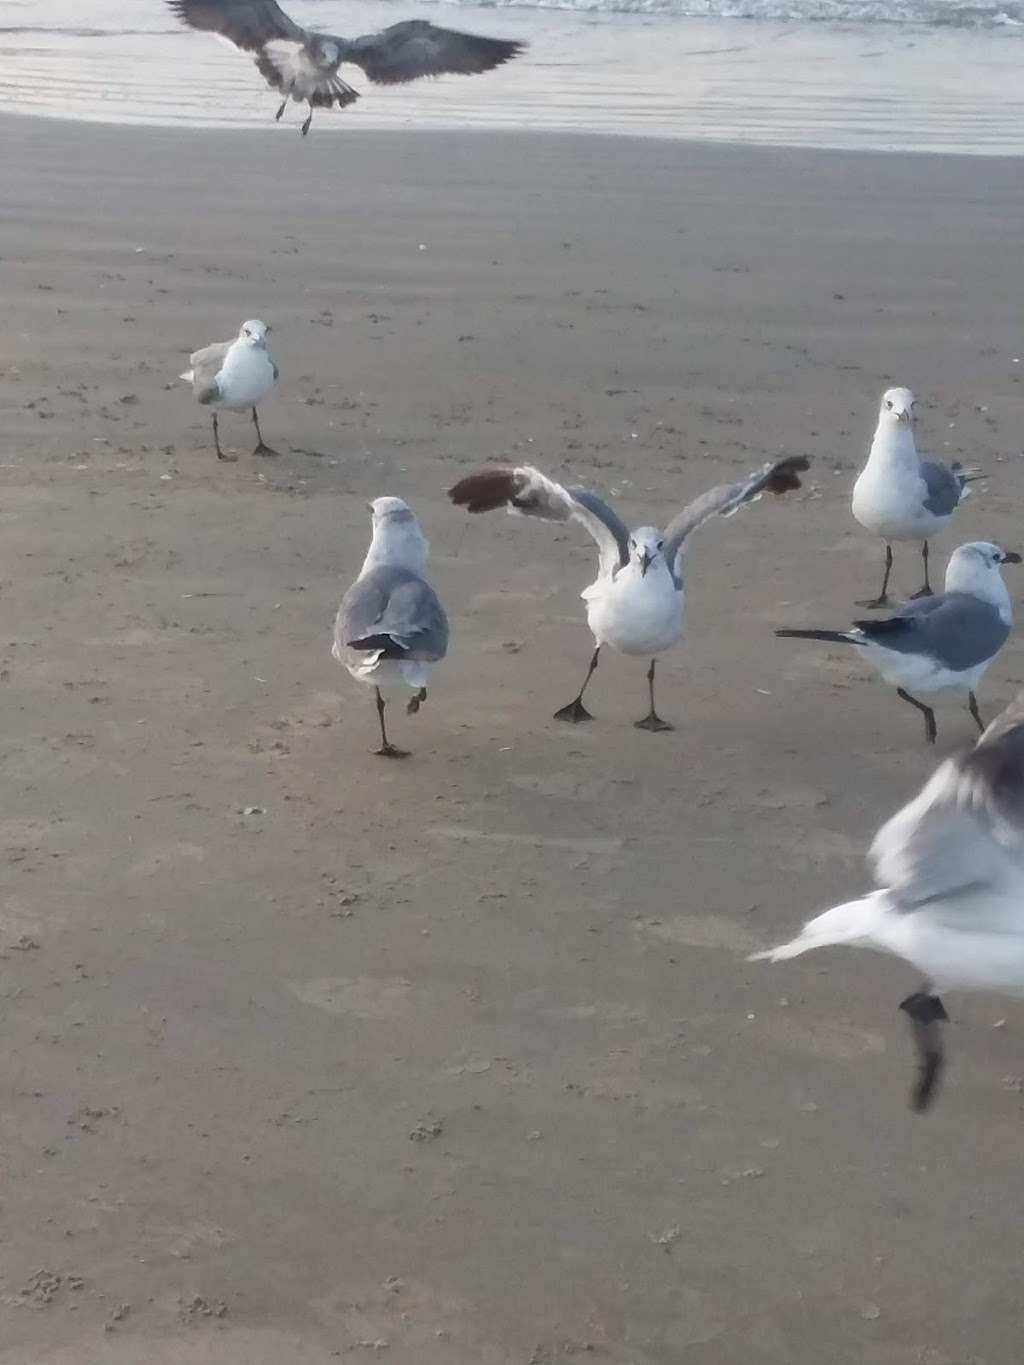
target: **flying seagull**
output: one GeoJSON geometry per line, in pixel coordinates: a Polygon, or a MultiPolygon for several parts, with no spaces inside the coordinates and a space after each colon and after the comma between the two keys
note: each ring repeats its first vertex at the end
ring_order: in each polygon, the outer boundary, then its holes
{"type": "Polygon", "coordinates": [[[947,566],[944,593],[907,602],[890,618],[856,621],[850,630],[778,629],[776,636],[849,644],[861,649],[889,684],[896,687],[898,696],[924,714],[927,742],[935,743],[937,730],[933,709],[919,699],[919,694],[953,693],[967,696],[968,708],[980,731],[984,728],[975,694],[980,679],[1007,640],[1012,622],[1012,605],[999,568],[1005,563],[1021,563],[1021,555],[987,542],[973,542],[957,547],[947,566]]]}
{"type": "Polygon", "coordinates": [[[598,578],[580,595],[587,604],[587,619],[596,645],[578,696],[555,713],[555,719],[576,723],[593,719],[583,704],[583,694],[598,664],[600,649],[606,644],[621,654],[650,657],[648,672],[649,712],[635,726],[655,732],[674,728],[657,715],[654,702],[655,656],[682,640],[685,628],[684,556],[689,535],[712,516],[728,516],[766,491],[781,494],[801,486],[798,472],[810,467],[807,458],[798,455],[763,465],[761,470],[736,483],[714,487],[682,510],[663,531],[647,525],[632,531],[603,500],[583,487],[564,487],[529,466],[489,469],[467,476],[448,491],[452,500],[474,514],[505,507],[512,513],[554,522],[579,521],[597,542],[599,557],[598,578]]]}
{"type": "Polygon", "coordinates": [[[853,487],[852,514],[865,529],[883,538],[886,544],[884,577],[879,597],[858,604],[872,609],[889,605],[887,591],[893,560],[891,541],[921,541],[925,584],[913,597],[931,596],[928,565],[929,539],[947,526],[960,502],[968,495],[967,484],[983,476],[974,471],[965,471],[956,461],[950,466],[918,457],[913,432],[915,397],[908,388],[893,388],[884,393],[868,461],[853,487]]]}
{"type": "Polygon", "coordinates": [[[909,1017],[920,1064],[910,1103],[916,1111],[923,1111],[932,1100],[945,1061],[939,1027],[948,1017],[941,996],[948,990],[992,991],[1024,997],[1024,691],[983,734],[974,749],[943,762],[918,795],[884,825],[877,834],[868,854],[879,889],[856,901],[838,905],[808,922],[796,939],[754,957],[778,962],[820,947],[843,944],[883,951],[911,963],[925,978],[921,988],[902,1001],[900,1007],[909,1017]]]}
{"type": "Polygon", "coordinates": [[[213,436],[218,460],[235,461],[238,456],[226,455],[220,447],[217,408],[238,411],[250,408],[258,439],[253,455],[274,456],[278,453],[263,442],[256,407],[270,392],[279,378],[279,369],[268,353],[266,339],[270,327],[258,320],[249,320],[243,324],[234,341],[209,344],[189,357],[190,369],[178,377],[192,384],[194,396],[199,403],[212,409],[213,436]]]}
{"type": "Polygon", "coordinates": [[[437,595],[423,576],[430,547],[412,510],[398,497],[380,497],[371,502],[372,540],[358,578],[344,595],[335,622],[332,655],[359,682],[374,687],[381,737],[379,756],[398,758],[408,755],[388,742],[385,724],[386,694],[396,695],[411,690],[414,694],[407,704],[407,713],[415,714],[427,697],[427,684],[434,664],[445,658],[448,644],[448,621],[437,595]]]}
{"type": "Polygon", "coordinates": [[[289,100],[309,103],[309,114],[302,126],[303,135],[308,133],[315,107],[347,106],[358,99],[360,94],[337,75],[342,63],[358,65],[374,84],[395,84],[448,73],[473,74],[488,71],[518,55],[525,48],[522,43],[447,30],[421,20],[401,22],[379,32],[352,39],[306,30],[292,20],[274,0],[167,0],[180,20],[197,30],[212,31],[255,56],[255,64],[269,86],[284,95],[276,116],[280,121],[289,100]]]}

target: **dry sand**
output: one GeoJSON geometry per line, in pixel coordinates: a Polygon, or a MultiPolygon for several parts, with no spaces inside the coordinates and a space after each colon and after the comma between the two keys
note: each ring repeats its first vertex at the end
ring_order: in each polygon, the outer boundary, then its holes
{"type": "MultiPolygon", "coordinates": [[[[774,624],[842,623],[877,580],[881,552],[850,521],[847,493],[886,382],[910,383],[922,397],[921,444],[991,470],[956,532],[1022,546],[1020,163],[762,151],[550,136],[362,134],[344,138],[120,130],[7,120],[2,224],[0,643],[4,736],[0,1310],[1,1365],[308,1365],[379,1358],[393,1365],[550,1365],[579,1358],[630,1365],[999,1365],[1019,1358],[1024,1015],[997,1000],[954,1000],[949,1084],[927,1120],[904,1106],[913,1061],[896,1002],[917,983],[898,963],[841,953],[770,970],[743,957],[865,881],[861,855],[870,832],[932,766],[917,717],[842,654],[773,639],[774,624]],[[456,513],[443,490],[477,461],[512,455],[619,492],[625,513],[643,521],[780,451],[816,457],[806,493],[704,529],[691,555],[690,642],[663,663],[659,706],[675,733],[642,734],[643,662],[607,658],[592,685],[593,726],[569,729],[548,718],[574,692],[591,649],[578,597],[593,563],[585,535],[456,513]],[[454,651],[422,713],[393,726],[416,755],[401,765],[373,758],[373,709],[329,658],[331,617],[365,550],[368,497],[406,495],[433,536],[433,573],[453,616],[454,651]],[[262,422],[283,458],[254,462],[245,418],[221,421],[241,463],[219,466],[178,371],[189,348],[231,333],[247,315],[270,321],[284,381],[262,422]]],[[[990,715],[1024,679],[1020,646],[1012,642],[982,688],[990,715]]],[[[971,738],[966,713],[943,710],[938,753],[971,738]]],[[[914,551],[898,554],[899,586],[918,585],[914,551]]]]}

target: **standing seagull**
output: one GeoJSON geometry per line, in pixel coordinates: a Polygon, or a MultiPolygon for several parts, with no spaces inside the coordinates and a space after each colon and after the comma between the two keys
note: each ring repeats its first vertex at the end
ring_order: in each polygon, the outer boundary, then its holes
{"type": "Polygon", "coordinates": [[[651,657],[647,677],[650,705],[648,714],[635,725],[653,732],[673,729],[657,715],[654,703],[655,656],[682,640],[685,629],[684,557],[688,535],[712,516],[728,516],[766,491],[781,494],[801,486],[798,472],[808,469],[808,459],[798,456],[763,465],[760,471],[735,484],[716,486],[684,508],[663,531],[647,525],[631,532],[615,512],[593,493],[582,487],[563,487],[529,466],[491,469],[467,476],[448,491],[452,501],[473,513],[505,507],[512,513],[560,523],[572,519],[584,525],[596,542],[599,550],[598,577],[581,595],[587,604],[587,617],[596,645],[579,694],[553,718],[576,723],[593,719],[582,703],[584,692],[597,666],[601,647],[606,644],[622,654],[651,657]]]}
{"type": "Polygon", "coordinates": [[[270,393],[279,377],[279,369],[268,353],[266,339],[270,328],[258,319],[244,322],[236,339],[230,342],[213,343],[192,354],[189,359],[192,368],[178,377],[192,384],[194,396],[199,403],[212,409],[214,441],[218,460],[235,461],[239,457],[225,454],[220,447],[217,408],[239,411],[250,408],[258,439],[253,455],[276,456],[277,452],[264,443],[257,414],[257,404],[270,393]]]}
{"type": "Polygon", "coordinates": [[[971,714],[980,730],[984,729],[975,694],[980,679],[1007,640],[1012,622],[1011,602],[999,568],[1005,563],[1021,563],[1021,555],[984,542],[973,542],[957,547],[947,566],[944,593],[907,602],[890,618],[855,621],[850,631],[789,629],[776,629],[776,636],[850,644],[862,649],[887,682],[896,687],[898,696],[924,714],[927,741],[934,744],[938,734],[933,709],[913,694],[966,693],[971,714]]]}
{"type": "Polygon", "coordinates": [[[913,597],[931,596],[928,569],[929,539],[945,527],[966,493],[966,485],[980,475],[962,469],[958,462],[949,466],[920,458],[916,450],[913,431],[915,397],[907,388],[893,388],[883,395],[876,429],[867,462],[853,488],[852,509],[855,519],[865,528],[886,540],[885,571],[879,597],[858,604],[872,609],[889,605],[887,590],[893,559],[891,541],[921,540],[925,584],[913,597]]]}
{"type": "Polygon", "coordinates": [[[423,576],[430,547],[413,512],[402,499],[384,496],[371,502],[372,540],[358,578],[344,595],[335,622],[332,655],[356,680],[374,687],[381,737],[380,757],[407,757],[388,741],[385,725],[386,693],[414,692],[407,705],[408,714],[416,713],[427,696],[427,684],[433,665],[445,657],[448,644],[448,620],[436,594],[423,576]]]}
{"type": "Polygon", "coordinates": [[[949,990],[983,990],[1024,997],[1024,696],[1023,692],[985,732],[974,749],[944,762],[917,796],[884,825],[874,839],[869,855],[879,889],[861,899],[834,907],[807,923],[796,939],[754,957],[778,962],[824,946],[843,944],[887,952],[912,964],[925,978],[921,989],[900,1002],[909,1017],[919,1057],[919,1072],[910,1103],[922,1112],[932,1100],[944,1061],[939,1024],[949,1019],[940,996],[949,990]]]}
{"type": "Polygon", "coordinates": [[[302,126],[303,136],[310,130],[314,107],[348,106],[359,98],[359,94],[337,75],[342,62],[359,66],[374,84],[395,84],[448,73],[473,74],[488,71],[521,53],[524,44],[447,30],[421,20],[398,23],[377,33],[352,39],[306,30],[294,22],[273,0],[167,0],[177,17],[192,28],[217,33],[241,49],[255,54],[255,64],[269,86],[284,96],[275,118],[280,121],[289,99],[309,104],[309,114],[302,126]]]}

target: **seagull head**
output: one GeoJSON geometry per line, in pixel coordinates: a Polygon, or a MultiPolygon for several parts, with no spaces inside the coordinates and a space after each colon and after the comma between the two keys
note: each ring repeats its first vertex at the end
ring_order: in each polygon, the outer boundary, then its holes
{"type": "Polygon", "coordinates": [[[629,542],[630,561],[638,566],[642,577],[646,576],[652,564],[660,557],[663,544],[663,533],[654,527],[641,527],[631,534],[629,542]]]}
{"type": "Polygon", "coordinates": [[[945,576],[945,588],[947,592],[964,592],[984,596],[986,586],[991,584],[993,575],[1001,580],[1001,565],[1022,563],[1022,557],[1019,553],[1005,550],[995,543],[983,542],[971,542],[960,546],[951,555],[945,576]]]}
{"type": "Polygon", "coordinates": [[[260,320],[249,320],[243,323],[239,333],[239,340],[246,342],[254,347],[265,349],[267,333],[271,330],[269,326],[260,320]]]}
{"type": "Polygon", "coordinates": [[[309,49],[318,66],[327,70],[333,69],[340,65],[341,52],[338,43],[329,38],[319,37],[312,42],[309,49]]]}
{"type": "Polygon", "coordinates": [[[413,512],[405,501],[396,497],[385,496],[374,499],[367,506],[371,514],[372,534],[370,556],[374,562],[387,562],[408,568],[418,573],[423,571],[429,551],[429,545],[413,512]]]}
{"type": "Polygon", "coordinates": [[[902,424],[913,426],[915,398],[912,392],[905,388],[894,388],[886,391],[882,397],[879,416],[881,421],[895,426],[902,424]]]}

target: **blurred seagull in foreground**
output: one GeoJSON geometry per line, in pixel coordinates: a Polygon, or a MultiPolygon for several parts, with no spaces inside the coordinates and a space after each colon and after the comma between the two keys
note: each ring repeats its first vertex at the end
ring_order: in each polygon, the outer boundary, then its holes
{"type": "Polygon", "coordinates": [[[684,556],[689,535],[712,516],[728,516],[766,491],[781,494],[800,487],[799,473],[810,467],[807,458],[798,455],[764,465],[761,470],[736,483],[714,487],[678,513],[663,531],[647,526],[631,531],[607,504],[586,488],[561,486],[531,466],[489,469],[467,476],[448,491],[453,501],[473,513],[505,507],[512,513],[554,522],[578,521],[588,530],[599,548],[598,577],[581,595],[587,604],[587,617],[596,645],[578,696],[555,713],[555,719],[576,723],[593,719],[583,704],[583,696],[605,644],[625,655],[651,657],[647,677],[650,705],[648,714],[635,726],[655,732],[674,728],[657,715],[654,702],[655,656],[682,640],[685,628],[684,556]]]}
{"type": "Polygon", "coordinates": [[[940,996],[951,990],[988,991],[1024,997],[1024,696],[1022,692],[984,733],[974,749],[943,762],[918,795],[879,829],[868,854],[879,889],[863,898],[834,907],[808,922],[796,939],[752,958],[781,961],[821,947],[841,944],[886,952],[907,961],[925,977],[921,988],[899,1004],[909,1017],[920,1062],[910,1104],[922,1112],[932,1099],[945,1061],[939,1025],[949,1019],[940,996]]]}
{"type": "Polygon", "coordinates": [[[957,462],[950,466],[921,459],[916,450],[913,429],[915,399],[910,389],[894,388],[883,394],[876,429],[868,459],[853,488],[852,514],[862,526],[886,541],[885,568],[881,591],[877,598],[858,603],[863,607],[878,608],[888,605],[887,591],[893,560],[891,541],[921,540],[925,583],[913,598],[931,596],[928,561],[930,539],[947,525],[961,500],[969,494],[966,485],[982,476],[975,471],[964,471],[957,462]]]}
{"type": "Polygon", "coordinates": [[[192,368],[178,377],[192,384],[194,396],[199,403],[212,409],[214,441],[218,460],[235,461],[239,457],[225,454],[220,447],[217,408],[238,411],[250,408],[258,439],[253,455],[274,457],[278,453],[263,442],[257,412],[257,404],[270,393],[279,377],[279,369],[268,354],[266,338],[270,328],[260,320],[250,320],[243,324],[234,341],[211,344],[192,354],[189,359],[192,368]]]}
{"type": "Polygon", "coordinates": [[[401,22],[379,32],[352,39],[306,30],[292,20],[274,0],[167,0],[177,17],[192,28],[216,33],[244,51],[255,53],[255,64],[269,86],[284,94],[275,118],[280,120],[290,99],[309,104],[309,114],[302,126],[303,135],[308,133],[315,107],[344,107],[356,101],[360,94],[336,74],[343,63],[358,65],[372,82],[379,84],[405,83],[422,77],[485,72],[520,54],[524,44],[448,30],[421,20],[401,22]]]}
{"type": "Polygon", "coordinates": [[[438,597],[423,575],[430,547],[413,512],[402,499],[383,496],[371,502],[372,540],[358,578],[344,595],[335,622],[332,655],[359,682],[374,687],[381,737],[380,756],[398,758],[408,756],[389,742],[385,726],[386,697],[413,691],[406,710],[413,715],[427,696],[427,685],[433,665],[445,657],[448,644],[448,621],[438,597]]]}
{"type": "Polygon", "coordinates": [[[967,696],[969,711],[981,731],[984,727],[974,694],[981,678],[1007,640],[1012,622],[1011,601],[1000,572],[1003,563],[1021,563],[1021,555],[987,542],[973,542],[957,547],[947,566],[944,593],[907,602],[890,618],[855,621],[851,630],[777,629],[776,636],[849,644],[862,649],[888,683],[896,687],[898,696],[924,714],[927,742],[935,743],[937,730],[933,709],[918,698],[948,692],[967,696]]]}

